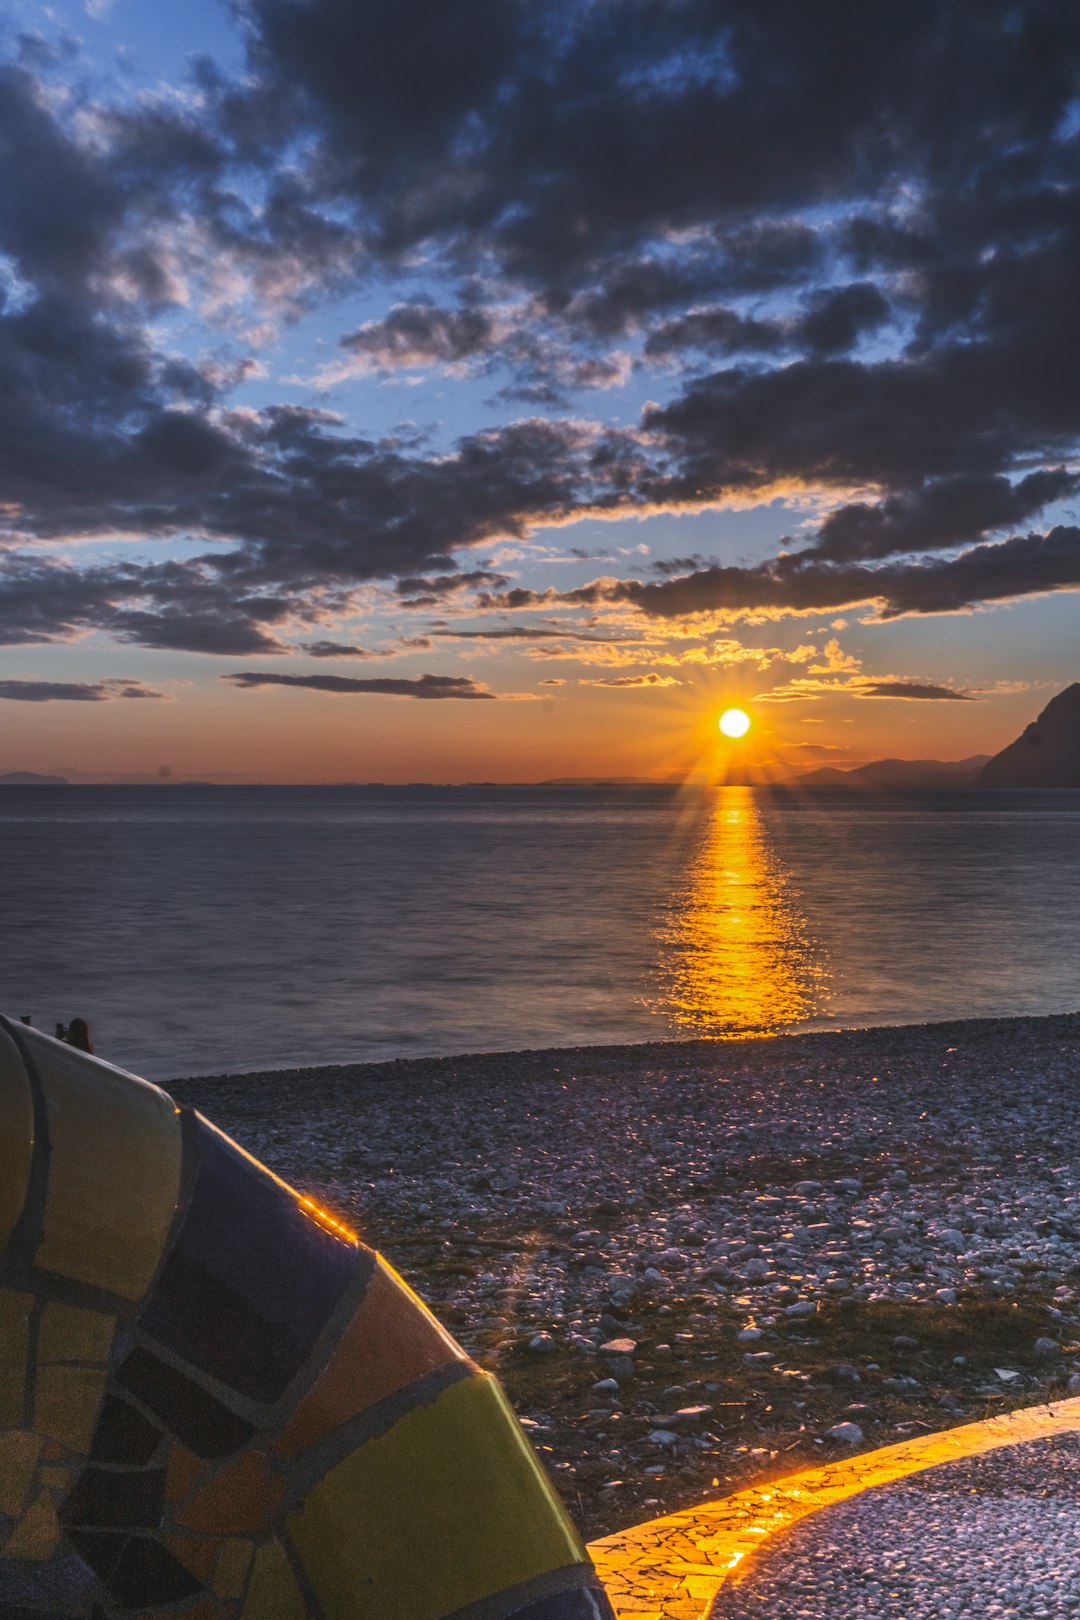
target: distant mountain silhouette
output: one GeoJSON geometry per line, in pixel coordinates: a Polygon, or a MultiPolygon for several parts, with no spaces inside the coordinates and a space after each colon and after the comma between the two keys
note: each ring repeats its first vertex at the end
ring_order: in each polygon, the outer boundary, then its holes
{"type": "Polygon", "coordinates": [[[68,780],[61,776],[37,774],[32,772],[17,771],[0,775],[0,785],[69,785],[68,780]]]}
{"type": "Polygon", "coordinates": [[[623,786],[661,786],[674,785],[674,781],[659,781],[647,778],[626,776],[616,777],[583,776],[545,779],[529,785],[541,787],[600,787],[623,786]]]}
{"type": "Polygon", "coordinates": [[[979,774],[978,785],[982,787],[1080,788],[1080,683],[1073,683],[1055,696],[1020,736],[987,762],[979,774]]]}
{"type": "Polygon", "coordinates": [[[957,761],[885,759],[849,770],[832,767],[823,767],[793,779],[800,786],[838,787],[868,791],[908,788],[955,787],[973,784],[987,760],[987,755],[978,755],[957,761]]]}

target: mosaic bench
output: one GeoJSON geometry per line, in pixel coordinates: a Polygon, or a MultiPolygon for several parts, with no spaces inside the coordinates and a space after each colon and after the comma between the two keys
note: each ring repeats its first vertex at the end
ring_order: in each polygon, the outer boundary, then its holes
{"type": "Polygon", "coordinates": [[[8,1620],[157,1614],[207,1620],[613,1620],[596,1574],[496,1380],[477,1368],[390,1266],[333,1216],[286,1185],[194,1110],[178,1107],[163,1090],[14,1021],[0,1018],[0,1613],[8,1620]]]}

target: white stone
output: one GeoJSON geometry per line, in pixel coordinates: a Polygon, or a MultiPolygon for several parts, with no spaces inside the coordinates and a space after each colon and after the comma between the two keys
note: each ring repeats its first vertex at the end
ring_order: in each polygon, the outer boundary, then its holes
{"type": "Polygon", "coordinates": [[[842,1422],[827,1430],[825,1438],[851,1445],[861,1444],[864,1439],[864,1432],[858,1425],[852,1422],[842,1422]]]}

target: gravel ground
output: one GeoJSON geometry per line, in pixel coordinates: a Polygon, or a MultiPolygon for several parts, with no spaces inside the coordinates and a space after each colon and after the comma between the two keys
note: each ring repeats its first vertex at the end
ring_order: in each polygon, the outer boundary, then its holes
{"type": "Polygon", "coordinates": [[[1070,1620],[1080,1614],[1080,1438],[1064,1437],[1035,1442],[940,1467],[822,1511],[763,1549],[740,1585],[728,1587],[713,1604],[711,1620],[837,1620],[837,1616],[873,1616],[875,1620],[970,1620],[1022,1616],[1029,1620],[1070,1620]]]}
{"type": "Polygon", "coordinates": [[[398,1266],[481,1363],[499,1370],[582,1527],[591,1536],[816,1460],[1067,1390],[1080,1391],[1080,1015],[815,1034],[771,1040],[678,1043],[485,1055],[177,1081],[170,1090],[198,1106],[280,1174],[344,1215],[398,1266]]]}

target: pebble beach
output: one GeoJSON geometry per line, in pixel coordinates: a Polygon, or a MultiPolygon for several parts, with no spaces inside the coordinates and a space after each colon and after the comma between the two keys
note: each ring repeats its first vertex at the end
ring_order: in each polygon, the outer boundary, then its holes
{"type": "Polygon", "coordinates": [[[481,1364],[497,1371],[587,1538],[805,1465],[1080,1388],[1080,1014],[804,1034],[770,1039],[573,1048],[202,1077],[168,1085],[286,1179],[326,1205],[393,1262],[481,1364]]]}

